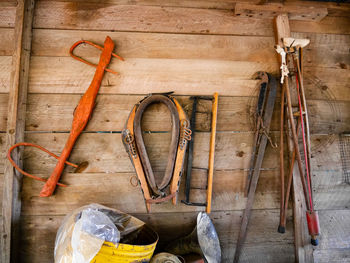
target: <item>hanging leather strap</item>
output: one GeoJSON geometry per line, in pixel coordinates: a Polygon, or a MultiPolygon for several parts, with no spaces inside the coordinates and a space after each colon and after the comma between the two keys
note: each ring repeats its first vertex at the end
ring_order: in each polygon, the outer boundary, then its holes
{"type": "Polygon", "coordinates": [[[183,163],[187,145],[187,141],[191,139],[191,131],[189,126],[189,122],[185,113],[180,105],[175,98],[171,97],[169,93],[164,94],[152,94],[146,97],[136,104],[131,112],[127,121],[126,126],[122,133],[123,143],[135,168],[145,199],[148,211],[150,208],[150,204],[164,202],[172,199],[175,204],[179,183],[183,168],[183,163]],[[150,105],[156,103],[162,103],[167,107],[171,115],[171,121],[172,125],[171,138],[167,163],[163,178],[159,184],[156,182],[154,174],[143,139],[141,125],[142,117],[145,111],[150,105]],[[170,194],[166,194],[167,188],[171,183],[170,194]]]}

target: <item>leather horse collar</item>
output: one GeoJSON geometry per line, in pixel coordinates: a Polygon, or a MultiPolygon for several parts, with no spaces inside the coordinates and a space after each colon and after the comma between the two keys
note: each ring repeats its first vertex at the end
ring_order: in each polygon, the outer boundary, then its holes
{"type": "Polygon", "coordinates": [[[123,143],[136,171],[144,196],[146,202],[147,210],[150,211],[150,204],[164,202],[171,199],[175,206],[179,184],[183,169],[183,164],[187,146],[187,141],[191,140],[191,135],[190,124],[185,112],[177,100],[170,95],[170,92],[165,94],[151,94],[147,96],[137,104],[133,108],[126,123],[125,129],[122,132],[122,137],[123,143]],[[141,123],[143,114],[149,105],[154,103],[162,103],[166,105],[171,114],[172,131],[170,147],[166,169],[162,181],[157,185],[144,142],[142,134],[141,123]],[[166,193],[169,185],[170,194],[166,193]]]}

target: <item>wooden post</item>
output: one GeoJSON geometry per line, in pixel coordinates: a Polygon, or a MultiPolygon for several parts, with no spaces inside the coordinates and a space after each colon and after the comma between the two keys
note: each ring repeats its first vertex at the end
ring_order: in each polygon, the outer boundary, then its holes
{"type": "MultiPolygon", "coordinates": [[[[8,112],[8,117],[6,133],[6,142],[5,146],[6,152],[11,145],[24,140],[25,121],[29,68],[32,33],[32,25],[35,0],[19,0],[17,6],[14,33],[14,44],[15,46],[12,58],[12,65],[9,91],[8,112]]],[[[21,204],[20,190],[21,191],[22,176],[15,170],[7,159],[5,160],[4,175],[3,207],[2,210],[3,220],[1,240],[1,263],[18,262],[18,250],[21,204]]],[[[15,150],[12,156],[16,163],[22,165],[22,152],[15,150]]]]}
{"type": "MultiPolygon", "coordinates": [[[[296,161],[293,168],[293,206],[294,228],[295,258],[295,262],[313,262],[312,250],[307,230],[306,221],[306,207],[300,175],[297,165],[296,161]]],[[[287,14],[278,15],[275,19],[275,31],[276,45],[283,47],[283,38],[287,37],[291,37],[289,22],[287,14]]],[[[293,145],[292,141],[288,144],[289,146],[293,145]]],[[[292,147],[289,150],[291,154],[293,150],[292,147]]],[[[289,137],[288,140],[291,140],[289,137]]]]}

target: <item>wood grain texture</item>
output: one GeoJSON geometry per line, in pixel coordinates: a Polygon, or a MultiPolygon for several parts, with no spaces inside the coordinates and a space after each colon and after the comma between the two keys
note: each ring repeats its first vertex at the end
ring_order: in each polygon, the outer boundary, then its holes
{"type": "MultiPolygon", "coordinates": [[[[18,142],[23,141],[24,137],[26,109],[27,94],[29,70],[32,30],[35,0],[22,0],[17,2],[14,33],[14,39],[15,45],[13,51],[11,70],[11,76],[9,88],[7,122],[5,137],[5,149],[18,142]]],[[[3,218],[1,238],[1,262],[6,263],[17,262],[19,258],[18,252],[19,244],[20,229],[19,225],[21,209],[21,190],[22,178],[21,174],[15,171],[8,161],[4,163],[4,177],[2,214],[3,218]]],[[[21,149],[18,149],[11,154],[13,159],[21,168],[23,164],[22,153],[21,149]]]]}
{"type": "Polygon", "coordinates": [[[0,132],[2,132],[6,130],[7,120],[8,98],[9,98],[8,94],[1,94],[0,92],[0,132]]]}
{"type": "Polygon", "coordinates": [[[319,217],[321,229],[320,244],[317,250],[330,249],[350,249],[350,228],[349,224],[350,214],[350,210],[348,209],[346,210],[325,210],[319,211],[319,217]]]}
{"type": "Polygon", "coordinates": [[[313,254],[314,256],[315,263],[326,263],[330,262],[339,263],[344,263],[349,262],[350,256],[350,249],[346,248],[344,249],[332,248],[334,249],[315,250],[313,254]]]}
{"type": "MultiPolygon", "coordinates": [[[[140,188],[131,185],[135,180],[135,175],[133,171],[129,173],[87,173],[85,171],[81,174],[65,174],[63,177],[63,182],[71,185],[67,188],[59,188],[54,196],[49,198],[39,198],[38,196],[42,183],[26,178],[24,182],[23,197],[24,207],[22,211],[25,214],[35,215],[38,214],[42,215],[46,213],[53,214],[63,214],[67,213],[69,209],[75,208],[90,202],[98,202],[113,207],[121,209],[126,212],[135,213],[139,213],[145,210],[140,188]],[[95,192],[96,194],[92,196],[90,192],[95,192]],[[53,201],[56,206],[51,206],[53,201]]],[[[348,209],[350,201],[349,187],[342,182],[342,175],[339,167],[335,171],[328,165],[320,169],[315,169],[313,178],[313,183],[315,206],[318,209],[348,209]]],[[[221,171],[215,170],[213,210],[235,210],[244,208],[244,201],[243,193],[246,175],[246,171],[221,171]]],[[[257,194],[255,201],[255,208],[259,209],[268,208],[278,208],[279,196],[279,175],[277,169],[262,171],[261,180],[259,180],[257,194]]],[[[205,199],[205,186],[206,170],[195,169],[192,179],[192,187],[204,189],[202,190],[194,190],[192,197],[193,201],[203,202],[205,199]]],[[[163,204],[161,205],[153,206],[152,212],[183,211],[192,211],[197,209],[189,207],[179,204],[176,208],[169,204],[163,204]]],[[[325,155],[334,155],[332,152],[332,146],[327,146],[325,155]]],[[[180,190],[180,198],[183,198],[184,186],[182,182],[180,190]]],[[[340,160],[331,160],[330,162],[336,167],[340,160]]],[[[322,156],[319,156],[318,162],[322,163],[322,156]]],[[[336,146],[337,142],[333,144],[336,146]]]]}
{"type": "MultiPolygon", "coordinates": [[[[277,216],[278,211],[274,210],[260,211],[262,210],[254,210],[252,218],[252,225],[248,232],[247,243],[243,252],[242,257],[242,262],[251,262],[260,259],[259,262],[294,262],[292,229],[288,228],[286,234],[282,235],[276,232],[277,216]]],[[[52,262],[53,258],[53,249],[56,232],[63,218],[62,216],[23,216],[23,229],[28,235],[23,236],[24,249],[21,251],[23,263],[29,259],[38,260],[40,255],[40,262],[52,262]]],[[[164,213],[160,214],[136,214],[134,215],[146,222],[158,232],[160,236],[159,246],[169,241],[189,233],[193,228],[195,223],[196,213],[164,213]]],[[[229,212],[212,212],[211,217],[218,233],[222,246],[223,258],[223,262],[227,262],[232,259],[241,215],[241,211],[231,211],[229,212]]],[[[288,220],[292,220],[289,215],[288,220]]]]}
{"type": "Polygon", "coordinates": [[[290,20],[315,21],[320,22],[328,13],[327,8],[317,7],[316,5],[308,7],[306,6],[302,8],[297,5],[286,5],[278,3],[253,4],[249,3],[242,3],[238,2],[235,6],[235,16],[246,17],[264,19],[273,18],[280,14],[288,14],[289,21],[290,20]]]}
{"type": "MultiPolygon", "coordinates": [[[[77,142],[70,157],[70,161],[74,163],[79,163],[83,161],[88,161],[89,165],[84,172],[97,173],[134,172],[133,168],[122,143],[120,133],[83,133],[77,142]]],[[[251,150],[251,146],[253,139],[253,133],[237,133],[226,132],[217,134],[215,170],[248,169],[251,150]]],[[[165,167],[168,153],[167,144],[170,139],[170,133],[147,133],[143,135],[146,146],[154,170],[162,171],[165,167]]],[[[30,147],[25,150],[25,168],[28,172],[41,173],[47,173],[52,170],[56,162],[55,158],[51,158],[45,153],[37,150],[30,147]]],[[[27,133],[25,141],[39,144],[53,152],[59,154],[68,135],[67,133],[27,133]]],[[[203,132],[196,135],[196,143],[194,146],[194,156],[193,167],[200,168],[207,168],[208,162],[209,138],[210,132],[203,132]]],[[[278,150],[268,147],[262,167],[274,169],[278,166],[278,158],[277,154],[278,150]]],[[[278,137],[273,134],[272,137],[278,139],[278,137]]],[[[71,171],[69,166],[67,171],[71,171]]]]}
{"type": "MultiPolygon", "coordinates": [[[[117,46],[116,51],[128,60],[130,58],[164,58],[187,59],[218,59],[227,60],[272,63],[276,63],[276,53],[273,47],[274,41],[272,37],[249,36],[196,35],[179,34],[143,33],[127,32],[107,32],[115,42],[117,46]]],[[[306,38],[310,39],[310,43],[304,53],[304,62],[306,66],[317,66],[337,68],[349,68],[350,62],[350,55],[346,47],[350,44],[350,35],[303,33],[293,33],[292,36],[296,38],[306,38]]],[[[105,38],[106,32],[96,31],[60,30],[34,29],[33,46],[33,55],[40,56],[68,56],[68,50],[71,45],[79,39],[85,39],[102,44],[103,39],[105,38]]],[[[77,54],[84,57],[99,57],[99,51],[88,46],[82,46],[77,50],[77,54]]]]}
{"type": "MultiPolygon", "coordinates": [[[[5,148],[6,148],[5,145],[5,133],[0,133],[0,156],[2,156],[2,158],[0,158],[0,174],[3,174],[4,170],[5,152],[6,151],[5,148]]],[[[2,200],[2,197],[0,197],[0,200],[2,200]]]]}
{"type": "Polygon", "coordinates": [[[3,184],[4,176],[1,172],[0,175],[0,197],[1,195],[0,202],[0,226],[2,226],[2,202],[3,188],[3,184]]]}
{"type": "MultiPolygon", "coordinates": [[[[104,77],[99,94],[146,94],[150,93],[174,91],[178,94],[184,95],[189,94],[202,94],[212,95],[216,90],[221,95],[249,95],[254,92],[258,81],[253,78],[254,74],[258,71],[262,70],[277,73],[278,68],[276,63],[270,64],[214,60],[160,59],[129,59],[123,62],[114,60],[111,64],[110,68],[118,71],[121,75],[115,75],[107,73],[104,77]]],[[[33,57],[30,75],[30,93],[84,93],[90,83],[94,73],[94,68],[68,57],[33,57]]]]}
{"type": "MultiPolygon", "coordinates": [[[[104,3],[115,4],[132,5],[155,6],[183,7],[196,8],[223,9],[232,10],[237,2],[244,2],[258,4],[262,2],[259,0],[223,0],[219,1],[211,0],[198,0],[194,1],[182,0],[170,0],[166,1],[158,0],[104,0],[104,3]]],[[[348,16],[348,12],[350,11],[350,4],[346,3],[334,2],[317,2],[317,6],[314,1],[287,0],[283,2],[285,6],[298,6],[302,8],[316,7],[327,8],[329,16],[348,16]]],[[[99,0],[40,0],[44,1],[75,2],[82,2],[97,3],[102,2],[99,0]]]]}
{"type": "MultiPolygon", "coordinates": [[[[278,63],[262,63],[237,61],[186,59],[139,59],[135,58],[124,61],[112,61],[110,68],[119,72],[118,76],[107,73],[103,79],[100,94],[146,94],[154,92],[163,92],[174,91],[179,95],[188,95],[200,94],[212,95],[216,90],[222,96],[251,96],[257,92],[258,82],[255,78],[256,71],[266,71],[277,74],[278,68],[278,63]]],[[[31,63],[29,92],[34,93],[84,93],[91,81],[94,71],[92,67],[67,57],[33,57],[31,63]]],[[[349,89],[350,75],[348,69],[339,69],[319,67],[305,67],[305,79],[304,84],[307,91],[306,98],[311,99],[327,99],[350,100],[350,94],[349,89]]],[[[97,57],[89,58],[93,62],[97,57]]]]}
{"type": "MultiPolygon", "coordinates": [[[[214,176],[213,220],[222,242],[224,262],[230,262],[233,256],[241,214],[245,201],[243,191],[253,135],[249,109],[254,108],[257,92],[257,81],[252,77],[257,70],[265,70],[275,73],[279,72],[275,51],[271,19],[248,19],[234,17],[235,0],[175,0],[167,1],[151,0],[105,0],[103,4],[96,0],[39,0],[33,42],[27,117],[26,140],[39,143],[56,153],[60,152],[67,137],[67,133],[46,133],[51,131],[66,132],[71,128],[72,112],[80,97],[90,84],[94,69],[68,58],[68,49],[76,40],[85,39],[101,44],[107,33],[117,44],[116,52],[126,58],[126,62],[115,62],[110,66],[123,74],[117,77],[106,74],[95,111],[87,129],[78,142],[71,158],[72,162],[89,161],[87,169],[77,175],[67,168],[62,180],[70,185],[67,189],[59,188],[55,196],[45,200],[38,197],[42,183],[25,178],[23,192],[23,247],[20,251],[22,262],[52,262],[55,234],[64,214],[77,207],[92,202],[98,202],[133,213],[156,228],[162,236],[161,244],[192,231],[196,215],[195,208],[165,204],[154,206],[154,214],[146,214],[140,188],[131,185],[135,180],[134,171],[121,143],[120,134],[93,133],[97,131],[120,131],[132,105],[149,92],[176,90],[177,95],[210,94],[219,90],[219,105],[217,157],[215,161],[218,166],[214,176]]],[[[329,15],[321,22],[291,22],[292,37],[312,39],[304,53],[305,83],[313,133],[323,133],[312,137],[313,186],[315,205],[320,212],[322,234],[321,249],[314,250],[315,262],[347,262],[349,255],[348,211],[331,211],[327,209],[349,209],[349,187],[343,183],[337,136],[331,134],[349,129],[350,73],[349,4],[317,2],[317,6],[328,9],[329,15]]],[[[255,202],[253,215],[254,219],[242,257],[243,262],[294,262],[292,218],[288,216],[287,233],[283,235],[277,234],[279,197],[278,151],[269,147],[255,202]]],[[[0,2],[0,93],[7,93],[9,89],[15,5],[14,1],[0,2]]],[[[199,140],[195,150],[195,169],[192,183],[195,188],[205,188],[205,181],[209,140],[207,123],[209,106],[204,103],[198,116],[199,140]]],[[[164,166],[167,150],[164,146],[170,138],[167,134],[152,133],[144,135],[158,177],[164,166]]],[[[34,149],[27,149],[25,159],[26,169],[46,177],[57,162],[34,149]]],[[[160,106],[154,105],[144,119],[144,130],[169,131],[167,112],[160,106]],[[157,120],[152,117],[153,112],[159,113],[157,120]]],[[[82,46],[77,54],[96,62],[99,51],[82,46]]],[[[7,103],[6,94],[0,94],[0,132],[7,116],[1,112],[7,103]]],[[[314,6],[315,2],[287,0],[284,5],[297,5],[302,8],[314,6]]],[[[195,189],[191,199],[205,201],[205,190],[195,189]]],[[[187,96],[177,96],[187,111],[192,110],[187,96]]],[[[0,133],[0,154],[5,155],[4,134],[0,133]]],[[[4,158],[0,158],[0,197],[2,192],[2,178],[4,158]]],[[[274,131],[278,131],[277,106],[273,122],[274,131]]],[[[184,177],[179,194],[183,195],[184,177]]],[[[279,140],[273,132],[273,140],[279,140]]]]}
{"type": "MultiPolygon", "coordinates": [[[[97,173],[133,172],[133,169],[121,141],[121,135],[118,133],[83,133],[79,139],[74,149],[70,159],[74,163],[79,163],[84,161],[88,161],[89,165],[84,172],[97,173]]],[[[253,132],[242,133],[220,132],[217,137],[215,168],[219,170],[244,169],[248,168],[253,138],[253,132]]],[[[327,135],[313,135],[311,139],[312,147],[312,152],[311,165],[313,165],[315,171],[338,171],[341,169],[338,142],[333,136],[327,135]]],[[[148,133],[144,135],[146,146],[149,150],[150,159],[156,170],[160,171],[164,167],[164,161],[167,157],[166,141],[171,139],[169,133],[148,133]]],[[[29,147],[25,151],[26,165],[26,169],[31,172],[38,173],[47,173],[52,169],[55,164],[55,159],[50,157],[45,153],[29,147]]],[[[57,154],[59,154],[68,134],[66,133],[27,133],[25,141],[39,144],[57,154]]],[[[199,168],[207,168],[208,159],[206,152],[209,148],[209,132],[199,132],[197,138],[194,151],[194,167],[199,168]]],[[[278,168],[278,149],[273,149],[268,147],[265,159],[263,163],[263,168],[273,169],[278,168]]],[[[271,133],[272,139],[279,140],[277,133],[271,133]]],[[[66,171],[71,171],[69,166],[66,171]]]]}
{"type": "Polygon", "coordinates": [[[1,38],[0,47],[0,56],[11,56],[13,52],[14,31],[14,29],[12,28],[0,28],[0,34],[1,38]]]}
{"type": "Polygon", "coordinates": [[[15,20],[16,14],[15,16],[16,10],[16,6],[13,6],[12,2],[11,4],[2,6],[0,9],[0,18],[1,16],[0,23],[0,27],[9,28],[14,28],[15,24],[15,20]]]}
{"type": "MultiPolygon", "coordinates": [[[[80,99],[81,95],[65,94],[29,94],[26,121],[26,131],[69,131],[71,127],[73,112],[80,99]]],[[[125,122],[134,104],[141,100],[144,96],[126,95],[99,95],[97,98],[97,103],[92,117],[85,131],[120,131],[124,128],[125,122]]],[[[332,134],[350,130],[350,102],[339,101],[337,102],[325,100],[308,100],[311,133],[316,134],[332,134]]],[[[254,131],[253,124],[257,97],[220,97],[217,127],[218,131],[254,131]]],[[[170,116],[166,107],[160,104],[153,104],[146,112],[143,118],[143,129],[147,131],[170,131],[171,127],[170,116]]],[[[211,102],[201,101],[198,109],[196,131],[210,131],[211,106],[211,102]]],[[[189,117],[192,109],[192,100],[187,96],[176,96],[189,117]]],[[[277,99],[275,110],[273,116],[271,128],[272,131],[279,130],[279,122],[278,118],[279,114],[279,99],[277,99]]]]}
{"type": "MultiPolygon", "coordinates": [[[[36,10],[34,28],[71,29],[102,30],[157,32],[220,34],[257,35],[272,36],[272,20],[234,17],[232,10],[204,9],[129,5],[120,5],[93,3],[61,2],[39,2],[36,10]],[[115,16],[116,12],[119,16],[115,16]],[[238,26],[231,26],[234,24],[238,26]]],[[[327,17],[319,22],[292,21],[291,26],[291,30],[297,32],[308,32],[325,33],[346,34],[350,34],[349,27],[350,19],[346,17],[327,17]]]]}
{"type": "MultiPolygon", "coordinates": [[[[140,187],[135,185],[136,179],[136,173],[87,173],[73,174],[63,175],[62,181],[70,185],[66,188],[58,187],[54,196],[47,198],[40,198],[39,193],[43,183],[27,178],[24,181],[23,192],[23,204],[22,215],[60,215],[65,214],[74,209],[87,204],[96,202],[111,207],[116,208],[128,213],[146,213],[145,203],[140,187]]],[[[215,179],[213,185],[213,192],[212,211],[239,210],[244,209],[246,199],[244,196],[244,183],[246,180],[247,172],[243,171],[214,171],[215,179]]],[[[277,170],[262,171],[254,205],[254,209],[277,209],[279,204],[278,193],[279,176],[277,170]]],[[[183,177],[179,192],[178,204],[175,206],[168,202],[156,205],[152,205],[151,213],[167,213],[200,211],[204,211],[203,207],[186,206],[179,201],[184,199],[184,179],[183,177]]],[[[196,188],[191,191],[191,200],[195,202],[205,202],[206,198],[206,184],[207,172],[199,169],[194,169],[193,174],[192,187],[196,188]]],[[[47,177],[45,174],[40,176],[47,177]]]]}
{"type": "Polygon", "coordinates": [[[10,71],[12,61],[12,57],[10,56],[0,56],[0,93],[8,93],[9,89],[10,81],[11,69],[10,71]]]}

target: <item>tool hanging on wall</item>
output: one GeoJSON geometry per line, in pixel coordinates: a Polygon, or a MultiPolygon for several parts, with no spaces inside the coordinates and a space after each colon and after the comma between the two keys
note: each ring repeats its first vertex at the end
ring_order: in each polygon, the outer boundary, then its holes
{"type": "Polygon", "coordinates": [[[185,189],[185,200],[181,200],[181,202],[187,205],[194,206],[203,206],[207,207],[207,212],[210,213],[211,209],[211,191],[209,196],[208,189],[212,189],[212,185],[213,179],[210,180],[210,187],[209,184],[209,178],[213,176],[213,169],[215,146],[216,129],[217,115],[218,99],[218,95],[216,92],[213,96],[193,96],[189,98],[193,100],[193,103],[191,117],[192,137],[190,143],[189,141],[189,146],[187,158],[186,180],[185,189]],[[196,116],[197,108],[197,104],[199,100],[213,100],[212,107],[212,117],[211,124],[212,122],[211,133],[211,137],[215,141],[211,141],[209,156],[209,163],[207,185],[207,199],[210,199],[205,203],[190,202],[191,180],[192,169],[193,157],[193,153],[195,129],[196,116]]]}
{"type": "Polygon", "coordinates": [[[260,88],[256,113],[256,131],[254,145],[250,165],[249,173],[247,179],[247,183],[246,192],[248,196],[245,210],[244,210],[240,229],[238,237],[234,259],[234,262],[238,262],[244,242],[246,237],[248,225],[253,204],[261,167],[264,156],[267,143],[269,140],[273,147],[277,147],[272,142],[269,136],[270,127],[277,91],[277,80],[271,75],[264,72],[259,72],[257,77],[261,79],[260,88]]]}
{"type": "Polygon", "coordinates": [[[172,199],[174,206],[177,201],[177,196],[180,180],[183,170],[184,157],[186,152],[187,142],[191,140],[191,136],[190,123],[182,107],[174,97],[170,96],[173,93],[164,93],[162,94],[151,94],[147,96],[137,104],[133,108],[126,123],[125,129],[122,132],[122,141],[135,169],[142,189],[146,204],[147,210],[150,211],[151,204],[164,202],[172,199]],[[157,184],[144,143],[142,135],[141,122],[143,114],[147,107],[154,103],[161,103],[165,104],[171,113],[172,125],[172,134],[167,165],[161,184],[157,184]],[[170,194],[165,193],[170,183],[170,194]]]}
{"type": "Polygon", "coordinates": [[[30,143],[18,143],[12,146],[9,150],[7,156],[12,165],[21,173],[34,179],[41,181],[46,181],[46,182],[40,194],[41,197],[47,197],[52,195],[57,185],[67,186],[58,182],[66,164],[70,165],[77,168],[78,166],[67,161],[72,150],[79,136],[86,126],[92,114],[95,104],[95,100],[97,96],[105,71],[115,74],[119,73],[106,68],[110,62],[112,56],[122,60],[124,59],[112,52],[115,46],[111,38],[107,35],[103,47],[95,44],[89,41],[83,40],[77,42],[70,48],[70,54],[73,58],[92,66],[96,67],[96,71],[93,79],[89,87],[85,93],[81,98],[75,110],[71,130],[68,139],[60,156],[57,156],[49,151],[38,145],[30,143]],[[59,160],[55,168],[47,181],[45,179],[29,174],[18,167],[11,157],[11,151],[20,146],[30,146],[35,147],[44,151],[59,160]],[[74,48],[83,43],[88,44],[102,51],[98,65],[93,64],[73,54],[74,48]]]}
{"type": "Polygon", "coordinates": [[[303,82],[302,61],[302,48],[309,44],[310,40],[306,39],[283,38],[283,47],[277,46],[276,50],[282,57],[285,62],[284,68],[291,64],[286,75],[282,73],[281,83],[283,83],[281,103],[281,144],[280,161],[282,166],[284,162],[283,153],[283,141],[284,111],[286,111],[288,118],[289,130],[286,132],[291,133],[293,150],[290,162],[287,183],[286,194],[284,197],[284,175],[281,167],[281,203],[280,224],[277,231],[284,234],[286,223],[286,216],[293,175],[293,169],[296,158],[303,189],[303,191],[307,209],[306,216],[309,233],[311,237],[311,244],[315,246],[318,245],[317,237],[320,233],[318,214],[314,209],[312,191],[311,174],[312,176],[311,163],[310,132],[307,107],[303,82]],[[298,105],[296,112],[293,112],[290,83],[293,83],[289,77],[289,71],[295,75],[295,88],[298,105]],[[303,164],[302,157],[300,152],[298,139],[299,131],[301,133],[303,147],[304,165],[303,164]],[[297,117],[297,125],[295,125],[294,118],[297,117]],[[286,107],[284,107],[284,99],[286,99],[286,107]]]}

